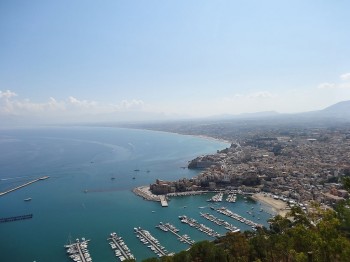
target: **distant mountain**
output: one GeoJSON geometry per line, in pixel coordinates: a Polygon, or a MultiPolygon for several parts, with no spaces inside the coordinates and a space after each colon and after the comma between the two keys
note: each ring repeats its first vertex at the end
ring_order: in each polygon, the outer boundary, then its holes
{"type": "Polygon", "coordinates": [[[160,113],[133,111],[105,113],[104,114],[66,115],[58,115],[50,117],[47,115],[0,115],[0,119],[1,127],[14,126],[25,126],[45,124],[58,124],[99,123],[143,123],[147,122],[151,123],[166,122],[196,122],[197,124],[201,122],[206,123],[217,123],[242,122],[246,121],[264,124],[276,124],[281,123],[296,124],[300,123],[304,124],[313,122],[318,123],[350,122],[350,100],[336,103],[322,110],[291,114],[279,113],[275,111],[266,111],[253,113],[231,114],[225,114],[202,118],[192,118],[182,115],[171,115],[160,113]]]}
{"type": "Polygon", "coordinates": [[[350,116],[350,101],[342,101],[328,107],[322,110],[321,112],[327,114],[333,114],[341,116],[350,116]]]}
{"type": "Polygon", "coordinates": [[[280,115],[281,114],[275,111],[262,111],[264,112],[247,113],[243,113],[236,116],[236,117],[243,118],[253,118],[270,117],[275,117],[280,115]]]}
{"type": "Polygon", "coordinates": [[[280,115],[281,114],[275,111],[262,111],[264,112],[247,113],[235,114],[237,115],[230,114],[226,114],[216,115],[209,117],[205,118],[207,119],[212,120],[225,120],[244,119],[253,119],[258,118],[275,117],[280,115]]]}
{"type": "Polygon", "coordinates": [[[246,121],[246,120],[259,122],[266,124],[279,124],[284,123],[295,124],[305,124],[310,123],[329,124],[337,122],[350,122],[350,101],[344,101],[332,105],[321,110],[290,114],[284,113],[279,113],[275,111],[268,111],[252,113],[245,113],[234,115],[218,115],[207,118],[202,120],[212,121],[219,122],[246,121]]]}
{"type": "Polygon", "coordinates": [[[324,119],[333,120],[344,120],[349,121],[350,119],[350,101],[342,101],[325,108],[325,109],[321,110],[303,113],[299,114],[299,116],[310,118],[324,119]]]}
{"type": "Polygon", "coordinates": [[[295,121],[324,121],[329,123],[332,122],[338,122],[338,121],[342,122],[346,122],[350,121],[350,101],[343,101],[330,106],[324,109],[316,111],[313,111],[295,114],[291,114],[287,116],[288,119],[292,119],[295,121]]]}

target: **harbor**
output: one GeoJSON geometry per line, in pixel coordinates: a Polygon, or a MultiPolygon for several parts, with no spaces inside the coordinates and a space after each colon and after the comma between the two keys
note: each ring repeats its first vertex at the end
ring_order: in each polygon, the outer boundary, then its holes
{"type": "Polygon", "coordinates": [[[170,232],[176,236],[179,241],[187,244],[191,246],[191,245],[195,243],[195,241],[190,238],[187,234],[183,235],[178,234],[179,230],[174,226],[172,224],[168,223],[163,224],[161,221],[157,227],[156,225],[156,227],[165,232],[170,232]]]}
{"type": "Polygon", "coordinates": [[[134,228],[135,233],[138,239],[145,245],[149,248],[159,257],[165,256],[168,255],[168,251],[160,244],[158,240],[151,235],[149,231],[145,230],[140,227],[136,228],[134,228]]]}
{"type": "Polygon", "coordinates": [[[21,180],[1,180],[0,193],[48,174],[49,179],[33,184],[0,197],[0,204],[3,208],[2,218],[31,214],[34,218],[10,223],[0,223],[0,244],[2,248],[1,261],[41,261],[64,262],[73,261],[62,246],[69,243],[67,236],[72,234],[72,244],[77,237],[89,239],[88,248],[93,261],[118,261],[107,240],[111,232],[115,232],[122,237],[134,256],[139,261],[156,255],[135,236],[133,228],[139,226],[150,231],[168,251],[179,252],[190,246],[178,241],[174,235],[161,232],[154,227],[161,221],[173,224],[180,230],[180,235],[187,234],[195,241],[211,238],[181,223],[178,218],[185,210],[188,217],[199,218],[199,206],[204,206],[209,195],[204,195],[172,197],[167,208],[162,207],[160,202],[146,201],[132,193],[133,188],[148,185],[158,177],[163,177],[168,180],[173,180],[183,176],[192,178],[194,171],[186,169],[181,169],[177,163],[185,163],[195,155],[215,151],[220,147],[225,148],[227,144],[220,143],[182,136],[114,128],[84,128],[57,128],[38,130],[20,130],[16,132],[2,131],[4,138],[8,135],[13,137],[18,141],[1,147],[2,172],[0,179],[20,177],[21,180]],[[25,148],[33,144],[32,152],[27,154],[15,147],[25,148]],[[157,145],[155,151],[153,146],[149,147],[146,142],[157,145]],[[72,141],[76,141],[78,146],[72,148],[72,141]],[[134,151],[127,143],[135,145],[134,151]],[[105,157],[114,161],[104,162],[105,157]],[[141,170],[135,174],[133,170],[137,168],[141,170]],[[168,139],[169,143],[165,143],[161,138],[168,139]],[[167,161],[169,155],[173,161],[167,161]],[[89,190],[97,189],[93,194],[89,190]],[[47,139],[50,137],[57,137],[57,139],[47,139]],[[23,200],[32,197],[31,201],[23,200]],[[9,154],[12,158],[5,158],[9,154]],[[88,189],[88,193],[83,192],[88,189]]]}
{"type": "Polygon", "coordinates": [[[106,239],[111,241],[109,243],[112,249],[115,253],[115,256],[119,258],[120,261],[123,261],[127,259],[135,259],[134,255],[130,252],[130,250],[126,244],[125,243],[123,239],[114,232],[110,234],[111,238],[106,239]]]}
{"type": "Polygon", "coordinates": [[[81,242],[79,239],[76,239],[76,242],[72,244],[67,245],[63,246],[67,249],[67,253],[72,260],[76,262],[92,262],[92,259],[89,252],[87,248],[88,246],[88,242],[91,240],[86,240],[83,237],[81,242]]]}

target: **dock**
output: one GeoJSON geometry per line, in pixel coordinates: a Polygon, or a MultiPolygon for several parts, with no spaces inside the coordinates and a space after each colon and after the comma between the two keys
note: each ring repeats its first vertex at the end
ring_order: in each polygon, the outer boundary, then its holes
{"type": "Polygon", "coordinates": [[[180,242],[186,243],[186,244],[190,245],[190,246],[194,244],[194,241],[190,239],[191,238],[187,235],[182,235],[182,236],[178,234],[179,230],[174,226],[169,223],[162,224],[164,223],[160,222],[161,223],[157,226],[156,227],[165,232],[170,232],[176,236],[180,242]]]}
{"type": "Polygon", "coordinates": [[[76,240],[76,242],[72,244],[66,245],[63,247],[67,248],[67,254],[69,254],[69,256],[73,261],[86,262],[92,262],[92,259],[87,249],[88,243],[91,240],[86,240],[83,237],[81,243],[79,239],[76,240]]]}
{"type": "Polygon", "coordinates": [[[229,194],[227,197],[226,201],[228,202],[235,203],[237,198],[236,194],[235,193],[233,194],[229,194]]]}
{"type": "Polygon", "coordinates": [[[158,240],[151,235],[149,231],[143,229],[139,227],[138,228],[134,228],[136,235],[143,244],[148,245],[148,246],[154,253],[160,257],[168,255],[168,251],[162,246],[160,244],[158,240]]]}
{"type": "Polygon", "coordinates": [[[228,222],[218,218],[211,214],[207,213],[200,213],[201,216],[214,223],[220,226],[224,226],[226,230],[230,231],[231,232],[238,232],[241,230],[228,222]]]}
{"type": "Polygon", "coordinates": [[[29,186],[29,185],[39,181],[45,180],[49,178],[49,176],[45,176],[34,180],[21,185],[16,187],[3,192],[0,192],[0,196],[3,196],[4,195],[20,189],[24,187],[29,186]]]}
{"type": "Polygon", "coordinates": [[[260,228],[264,227],[262,225],[254,222],[239,215],[227,209],[227,208],[222,207],[217,209],[216,210],[216,211],[222,214],[232,218],[240,222],[252,227],[252,229],[260,228]]]}
{"type": "Polygon", "coordinates": [[[220,234],[216,232],[212,229],[208,227],[203,224],[198,223],[195,219],[191,218],[186,217],[188,216],[183,215],[181,216],[179,216],[180,221],[183,223],[187,224],[192,227],[193,227],[202,232],[210,236],[216,238],[214,237],[218,237],[222,236],[220,234]]]}
{"type": "Polygon", "coordinates": [[[109,243],[111,247],[115,252],[116,257],[118,257],[120,261],[123,261],[127,259],[135,259],[133,254],[131,254],[130,250],[124,242],[122,238],[118,236],[115,232],[114,232],[110,234],[111,238],[106,239],[113,241],[109,243]]]}
{"type": "Polygon", "coordinates": [[[222,201],[224,194],[221,192],[219,192],[219,193],[215,195],[210,199],[206,200],[209,202],[222,202],[222,201]]]}
{"type": "Polygon", "coordinates": [[[31,219],[33,216],[33,214],[26,214],[28,215],[14,216],[15,217],[0,218],[0,223],[11,222],[21,220],[31,219]]]}
{"type": "Polygon", "coordinates": [[[161,206],[164,207],[168,207],[168,203],[166,199],[166,196],[162,195],[160,197],[161,206]]]}

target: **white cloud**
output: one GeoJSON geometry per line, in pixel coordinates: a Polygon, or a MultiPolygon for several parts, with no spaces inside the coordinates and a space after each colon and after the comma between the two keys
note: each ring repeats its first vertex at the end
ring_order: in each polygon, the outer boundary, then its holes
{"type": "Polygon", "coordinates": [[[144,107],[145,103],[141,100],[134,99],[130,101],[126,100],[122,100],[119,108],[122,110],[142,110],[144,107]]]}
{"type": "Polygon", "coordinates": [[[0,98],[7,98],[16,97],[17,95],[16,93],[12,92],[9,90],[4,91],[4,92],[0,90],[0,98]]]}
{"type": "Polygon", "coordinates": [[[240,100],[264,100],[272,98],[276,98],[278,96],[275,94],[273,94],[267,91],[258,91],[260,92],[256,92],[245,94],[241,94],[239,93],[235,94],[232,96],[224,98],[223,101],[232,102],[240,100]]]}
{"type": "Polygon", "coordinates": [[[337,85],[333,83],[323,83],[321,84],[320,84],[316,87],[319,89],[330,89],[337,88],[337,85]]]}
{"type": "Polygon", "coordinates": [[[257,92],[247,95],[248,98],[256,98],[261,99],[259,98],[263,99],[268,98],[273,98],[277,96],[267,91],[259,91],[261,92],[257,92]]]}
{"type": "Polygon", "coordinates": [[[323,83],[321,84],[316,88],[321,89],[350,89],[350,82],[346,82],[344,83],[337,84],[335,83],[323,83]]]}
{"type": "Polygon", "coordinates": [[[72,105],[79,108],[94,108],[98,107],[98,103],[96,101],[80,100],[74,97],[70,96],[68,98],[68,104],[72,105]]]}
{"type": "Polygon", "coordinates": [[[346,73],[344,74],[343,74],[339,77],[343,80],[350,80],[350,73],[346,73]]]}
{"type": "Polygon", "coordinates": [[[340,74],[340,79],[343,81],[339,83],[332,83],[326,82],[319,84],[317,88],[320,89],[350,89],[350,82],[347,80],[350,80],[350,73],[345,73],[341,75],[340,74]]]}
{"type": "Polygon", "coordinates": [[[5,115],[14,115],[31,116],[37,115],[49,117],[52,116],[58,116],[62,117],[66,116],[93,115],[104,113],[135,111],[142,111],[145,109],[145,105],[144,101],[136,99],[127,100],[123,100],[119,103],[111,104],[100,103],[96,101],[82,100],[72,96],[70,96],[65,100],[58,101],[51,96],[48,101],[39,103],[33,102],[28,99],[21,99],[17,98],[17,94],[8,90],[6,91],[0,91],[0,114],[5,115]]]}
{"type": "Polygon", "coordinates": [[[350,82],[345,82],[347,83],[343,83],[339,84],[339,88],[342,89],[350,89],[350,82]]]}

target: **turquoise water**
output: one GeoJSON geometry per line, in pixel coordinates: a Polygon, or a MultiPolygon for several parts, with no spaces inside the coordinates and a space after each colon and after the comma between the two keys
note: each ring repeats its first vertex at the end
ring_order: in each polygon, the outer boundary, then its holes
{"type": "MultiPolygon", "coordinates": [[[[150,231],[169,251],[177,252],[188,247],[181,243],[172,235],[154,228],[160,221],[172,223],[180,229],[181,234],[187,233],[193,240],[213,239],[187,225],[180,223],[178,216],[184,214],[206,224],[220,233],[226,233],[224,229],[201,217],[199,212],[210,212],[245,230],[250,228],[207,208],[208,195],[172,198],[168,208],[162,208],[159,203],[145,201],[134,195],[130,190],[136,186],[145,185],[153,182],[158,178],[165,180],[172,180],[196,175],[197,171],[182,169],[194,157],[228,147],[227,143],[188,136],[150,131],[108,128],[69,128],[26,129],[18,130],[0,130],[0,192],[45,175],[51,176],[48,180],[38,182],[0,198],[0,218],[33,213],[33,219],[0,224],[0,261],[50,261],[54,262],[70,261],[66,255],[63,245],[69,242],[69,236],[73,239],[83,237],[91,240],[89,247],[90,253],[94,261],[117,261],[106,240],[111,232],[116,232],[122,236],[136,258],[140,260],[155,255],[148,248],[142,245],[133,233],[133,227],[140,226],[150,231]],[[33,198],[29,203],[22,200],[29,197],[33,198]]],[[[223,203],[224,206],[254,221],[265,224],[270,215],[265,212],[257,212],[254,218],[245,212],[253,206],[256,210],[260,209],[260,204],[240,198],[236,203],[223,203]]]]}

